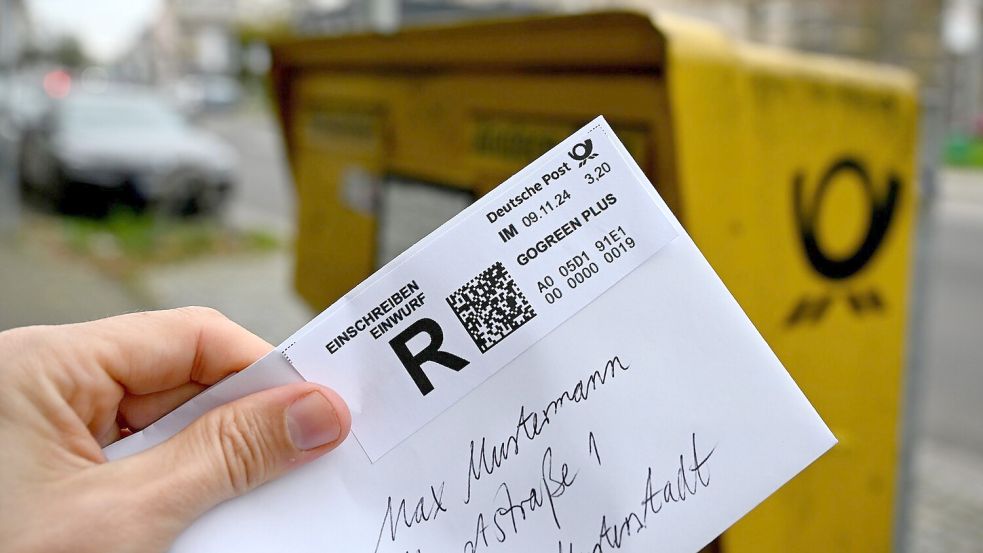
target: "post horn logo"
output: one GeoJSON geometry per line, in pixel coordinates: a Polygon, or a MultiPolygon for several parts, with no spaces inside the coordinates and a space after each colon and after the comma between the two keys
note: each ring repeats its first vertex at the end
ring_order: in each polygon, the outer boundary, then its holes
{"type": "Polygon", "coordinates": [[[578,167],[582,167],[586,164],[588,160],[596,158],[599,155],[593,152],[592,140],[588,139],[583,142],[575,145],[568,154],[570,158],[579,162],[578,167]]]}
{"type": "MultiPolygon", "coordinates": [[[[902,187],[900,179],[893,173],[888,175],[886,190],[879,195],[875,189],[869,173],[861,162],[851,157],[842,157],[835,161],[820,178],[814,193],[808,203],[804,193],[805,177],[800,171],[793,180],[793,203],[800,236],[806,256],[810,264],[820,275],[833,282],[844,282],[862,270],[875,255],[884,239],[895,214],[902,187]],[[818,217],[831,184],[840,177],[853,174],[862,186],[870,212],[868,225],[863,239],[853,251],[841,256],[831,255],[823,246],[817,236],[816,228],[818,217]]],[[[836,298],[831,290],[814,298],[806,294],[796,304],[786,319],[786,325],[791,327],[806,321],[819,322],[836,298]]],[[[884,310],[885,304],[878,290],[874,287],[860,291],[847,289],[846,300],[852,312],[859,316],[869,311],[878,312],[884,310]]]]}

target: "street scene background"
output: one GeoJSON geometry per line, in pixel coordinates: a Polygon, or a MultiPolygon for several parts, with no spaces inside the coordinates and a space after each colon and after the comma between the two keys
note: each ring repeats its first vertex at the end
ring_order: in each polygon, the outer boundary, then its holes
{"type": "Polygon", "coordinates": [[[293,272],[297,200],[284,145],[268,93],[270,56],[263,37],[269,34],[305,36],[371,31],[391,32],[403,26],[620,7],[675,11],[711,21],[745,40],[904,66],[920,77],[920,215],[912,305],[907,412],[910,476],[901,493],[908,516],[898,530],[898,545],[912,552],[983,552],[983,356],[980,352],[983,306],[983,51],[980,39],[981,5],[975,0],[888,0],[794,2],[765,0],[637,1],[404,1],[229,0],[206,2],[171,0],[103,0],[84,3],[54,0],[0,0],[0,330],[26,325],[77,322],[132,311],[192,305],[211,305],[275,345],[316,314],[294,291],[293,272]],[[158,151],[202,166],[181,181],[187,190],[182,196],[95,198],[96,193],[47,188],[45,166],[65,164],[59,182],[94,159],[113,158],[126,169],[144,162],[148,155],[121,142],[104,151],[85,145],[90,136],[110,136],[110,130],[98,129],[98,100],[85,104],[86,94],[98,98],[108,94],[133,104],[133,114],[162,129],[152,134],[158,151]],[[45,132],[53,124],[78,129],[80,147],[62,151],[45,132]],[[47,114],[49,103],[66,100],[62,123],[47,114]],[[210,154],[202,161],[182,146],[193,141],[210,154]]]}

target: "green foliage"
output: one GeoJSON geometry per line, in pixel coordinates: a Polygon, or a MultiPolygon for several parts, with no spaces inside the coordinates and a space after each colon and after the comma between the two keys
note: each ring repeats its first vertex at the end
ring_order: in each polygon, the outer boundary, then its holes
{"type": "Polygon", "coordinates": [[[943,154],[943,158],[946,165],[957,167],[983,167],[983,139],[976,137],[961,135],[951,135],[946,141],[943,154]]]}
{"type": "Polygon", "coordinates": [[[136,213],[127,209],[118,209],[103,219],[67,217],[61,220],[59,240],[72,253],[89,259],[111,272],[124,276],[156,264],[179,262],[201,257],[273,251],[280,247],[280,241],[273,234],[260,230],[237,230],[221,225],[218,221],[201,219],[176,219],[136,213]]]}
{"type": "Polygon", "coordinates": [[[66,67],[75,69],[83,67],[89,64],[88,58],[81,44],[77,38],[70,36],[65,36],[59,38],[49,54],[52,60],[66,67]]]}

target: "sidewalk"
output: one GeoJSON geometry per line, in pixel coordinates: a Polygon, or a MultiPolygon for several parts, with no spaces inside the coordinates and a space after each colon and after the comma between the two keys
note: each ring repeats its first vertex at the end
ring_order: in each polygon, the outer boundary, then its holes
{"type": "Polygon", "coordinates": [[[915,454],[915,474],[914,483],[911,490],[912,524],[908,538],[907,551],[913,553],[983,553],[983,461],[962,448],[950,447],[931,439],[923,439],[915,454]]]}
{"type": "Polygon", "coordinates": [[[909,529],[908,551],[914,553],[983,553],[983,403],[978,399],[983,387],[979,341],[979,320],[983,305],[983,182],[982,171],[945,169],[940,172],[938,195],[932,209],[920,223],[926,233],[925,269],[921,274],[925,305],[924,319],[921,323],[924,343],[914,391],[917,434],[914,463],[914,482],[910,489],[912,525],[909,529]]]}
{"type": "Polygon", "coordinates": [[[200,259],[169,265],[160,265],[143,271],[130,281],[125,282],[112,278],[86,263],[57,254],[29,240],[0,236],[0,330],[34,324],[56,324],[85,321],[128,312],[196,305],[211,306],[273,344],[277,344],[306,323],[314,315],[294,292],[292,282],[292,263],[289,251],[234,255],[200,259]]]}
{"type": "Polygon", "coordinates": [[[22,241],[10,236],[0,236],[0,330],[27,325],[78,322],[100,318],[111,315],[153,308],[149,304],[117,281],[108,278],[89,266],[61,259],[46,250],[31,247],[22,241]]]}
{"type": "Polygon", "coordinates": [[[203,305],[215,308],[275,346],[316,315],[304,304],[293,290],[292,275],[292,258],[289,252],[281,250],[273,253],[206,259],[159,268],[144,275],[140,285],[146,294],[153,299],[157,308],[169,308],[190,305],[203,305]]]}

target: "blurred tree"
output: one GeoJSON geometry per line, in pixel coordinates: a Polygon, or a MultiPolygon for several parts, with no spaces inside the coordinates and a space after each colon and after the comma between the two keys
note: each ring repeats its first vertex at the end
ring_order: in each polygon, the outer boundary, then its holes
{"type": "Polygon", "coordinates": [[[49,50],[49,56],[51,60],[67,68],[75,69],[84,67],[89,64],[89,60],[81,44],[78,39],[72,36],[62,36],[56,42],[54,47],[49,50]]]}

